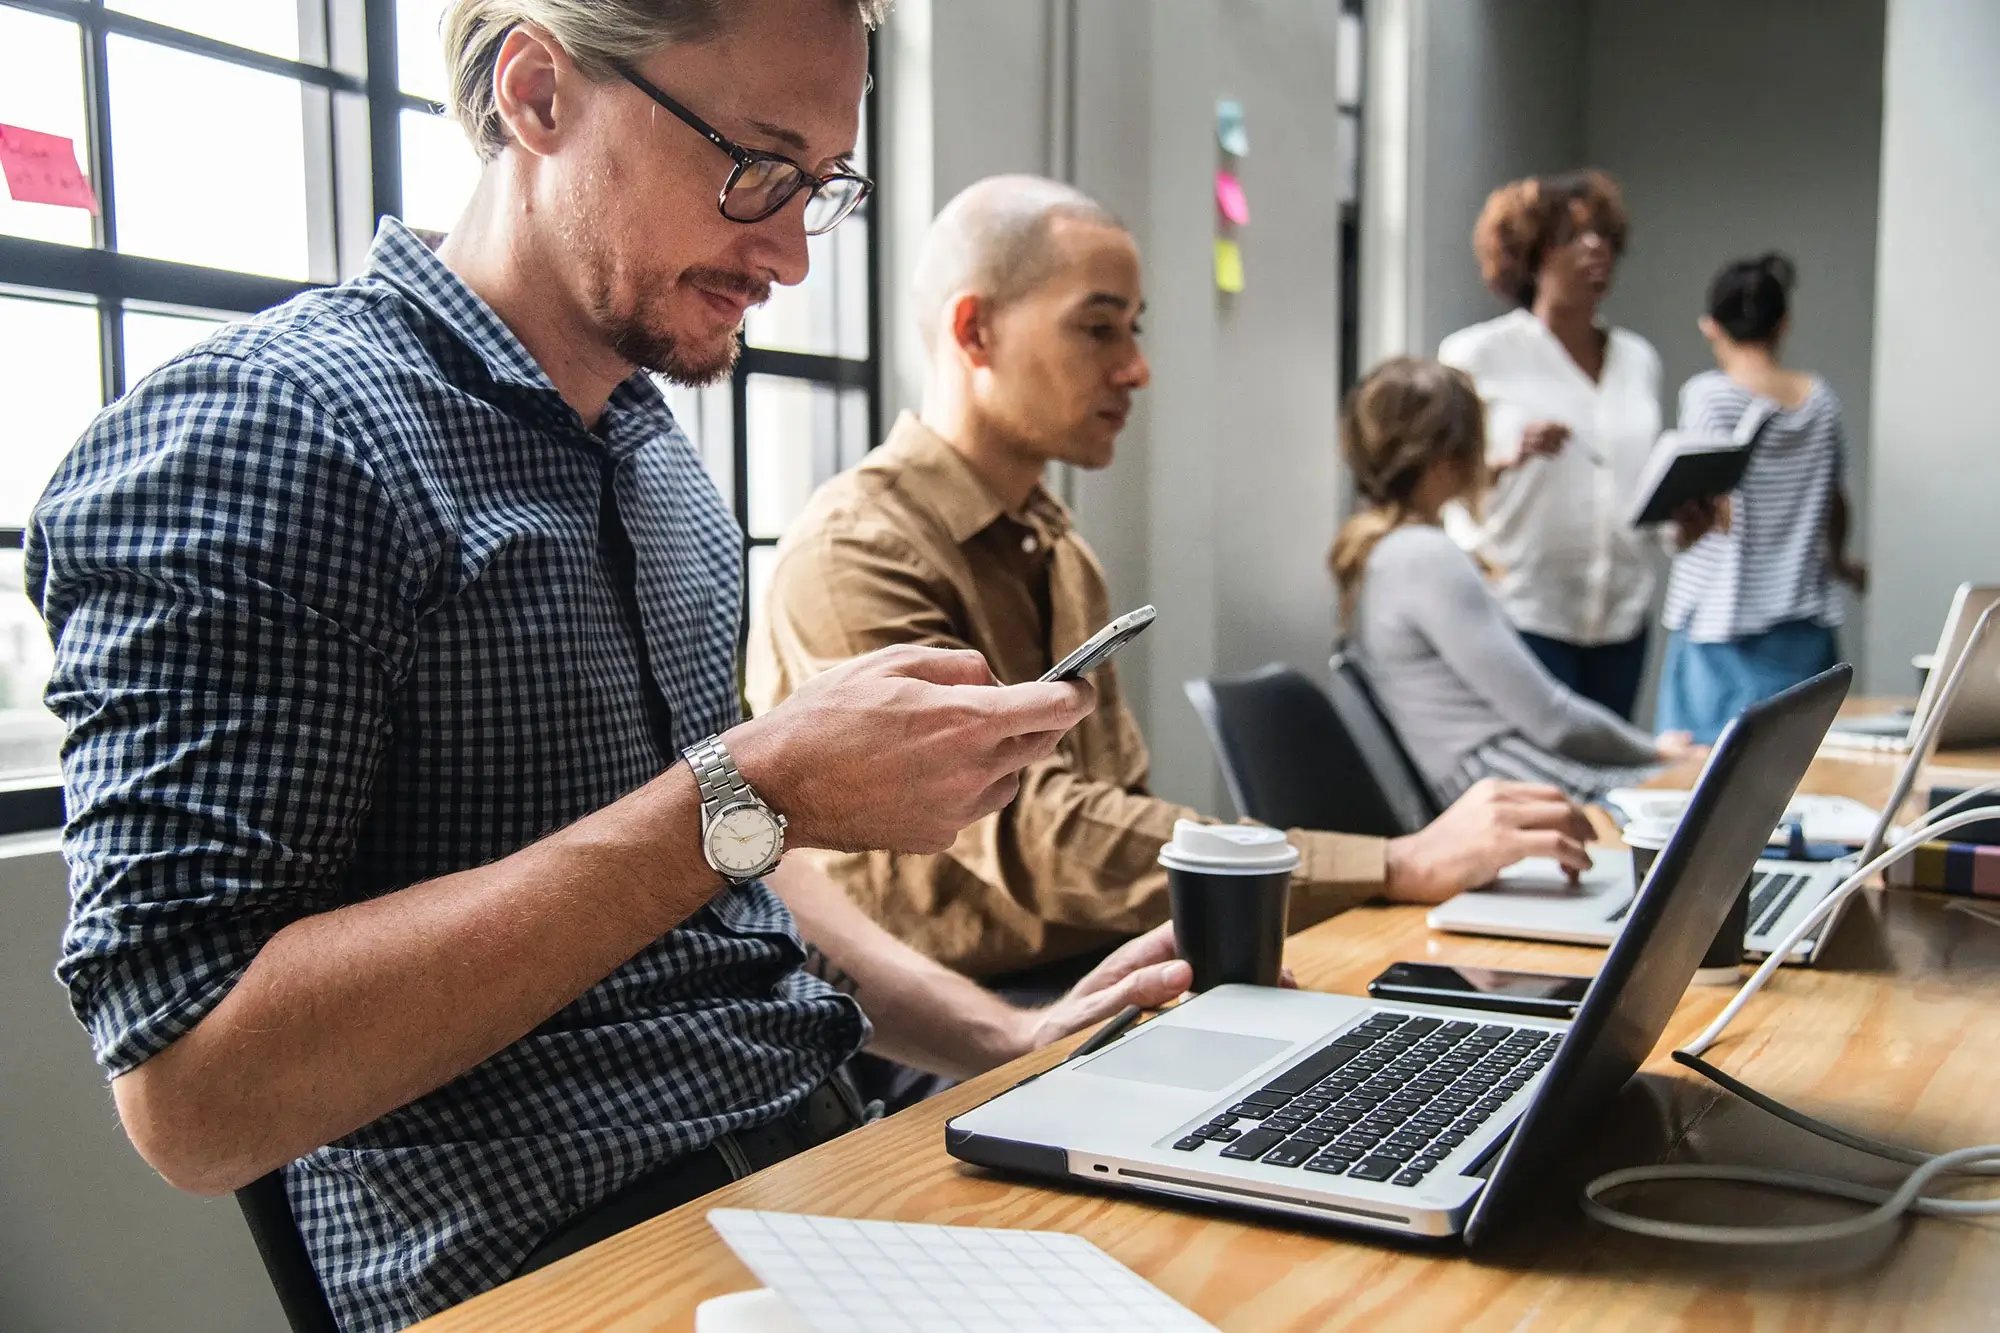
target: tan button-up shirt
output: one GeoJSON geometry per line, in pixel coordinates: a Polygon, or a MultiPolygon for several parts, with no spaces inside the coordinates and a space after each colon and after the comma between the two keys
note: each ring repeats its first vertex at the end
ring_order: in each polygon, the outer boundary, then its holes
{"type": "MultiPolygon", "coordinates": [[[[1103,571],[1060,502],[1039,486],[1020,513],[1008,514],[960,455],[912,416],[904,413],[883,445],[857,467],[821,487],[781,544],[764,611],[751,629],[747,693],[754,712],[770,710],[804,680],[841,661],[891,644],[977,649],[1004,683],[1032,681],[1111,618],[1103,571]]],[[[931,957],[978,978],[1009,973],[1104,947],[1158,924],[1169,915],[1165,875],[1156,860],[1177,819],[1203,817],[1147,793],[1148,752],[1110,664],[1093,673],[1099,707],[1049,757],[1024,771],[1019,795],[1008,807],[963,831],[950,851],[934,856],[869,853],[824,856],[828,871],[883,927],[931,957]]],[[[1293,830],[1303,860],[1294,882],[1293,925],[1316,921],[1379,892],[1384,876],[1384,844],[1378,839],[1293,830]]]]}

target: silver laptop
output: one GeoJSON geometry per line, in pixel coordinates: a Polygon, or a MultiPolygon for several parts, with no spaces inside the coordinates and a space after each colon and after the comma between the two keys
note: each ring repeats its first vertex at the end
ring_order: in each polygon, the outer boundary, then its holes
{"type": "Polygon", "coordinates": [[[1571,1023],[1270,988],[1223,986],[1198,995],[1097,1052],[1032,1078],[946,1124],[947,1151],[977,1165],[1405,1234],[1480,1240],[1514,1202],[1548,1192],[1548,1168],[1645,1059],[1663,1031],[1744,876],[1809,764],[1850,683],[1844,665],[1748,710],[1725,731],[1678,826],[1571,1023]]]}
{"type": "MultiPolygon", "coordinates": [[[[1973,628],[1988,606],[2000,601],[2000,585],[1965,583],[1957,587],[1915,709],[1836,720],[1828,735],[1829,745],[1898,751],[1909,749],[1918,737],[1958,656],[1964,652],[1973,628]]],[[[1989,636],[1942,720],[1937,739],[1937,748],[1948,749],[2000,744],[2000,636],[1989,636]]]]}
{"type": "MultiPolygon", "coordinates": [[[[1592,847],[1591,868],[1573,885],[1555,861],[1531,858],[1507,869],[1491,886],[1462,893],[1432,908],[1426,919],[1431,928],[1450,932],[1593,945],[1609,945],[1626,926],[1636,896],[1629,851],[1592,847]]],[[[1933,746],[1908,752],[1886,805],[1875,814],[1872,828],[1855,855],[1826,861],[1792,861],[1773,856],[1760,857],[1752,871],[1746,954],[1766,958],[1797,923],[1861,865],[1875,858],[1891,839],[1894,817],[1908,797],[1933,746]]],[[[1787,815],[1803,815],[1810,835],[1816,812],[1823,830],[1852,819],[1841,799],[1825,801],[1796,797],[1787,805],[1787,815]]],[[[1793,948],[1787,963],[1810,964],[1818,958],[1822,944],[1833,936],[1848,906],[1844,903],[1793,948]]],[[[1638,804],[1638,793],[1622,793],[1626,805],[1638,804]]]]}

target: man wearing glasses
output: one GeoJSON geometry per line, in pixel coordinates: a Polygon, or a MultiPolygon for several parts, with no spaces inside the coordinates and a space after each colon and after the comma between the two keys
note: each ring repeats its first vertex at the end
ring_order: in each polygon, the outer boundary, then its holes
{"type": "Polygon", "coordinates": [[[854,1124],[858,1109],[838,1070],[860,1046],[949,1074],[978,1071],[1132,1003],[1162,1003],[1188,980],[1163,932],[1138,940],[1049,1009],[1019,1010],[890,939],[788,847],[935,851],[1015,792],[1018,774],[1090,710],[1084,686],[998,686],[977,654],[900,648],[833,670],[766,717],[738,724],[735,675],[741,538],[645,373],[701,384],[728,371],[745,309],[807,273],[806,235],[837,224],[868,192],[851,170],[873,4],[854,0],[455,0],[444,23],[456,111],[487,163],[468,210],[436,254],[386,220],[364,275],[223,331],[145,381],[95,422],[40,501],[29,535],[29,582],[58,648],[48,701],[70,727],[65,767],[72,908],[59,967],[137,1149],[173,1184],[219,1194],[278,1170],[328,1303],[344,1329],[393,1329],[854,1124]],[[811,975],[794,912],[822,964],[811,975]]]}

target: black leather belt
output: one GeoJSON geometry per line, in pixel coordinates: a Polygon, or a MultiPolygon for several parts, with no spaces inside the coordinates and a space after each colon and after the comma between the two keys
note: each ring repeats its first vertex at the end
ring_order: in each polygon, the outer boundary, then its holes
{"type": "Polygon", "coordinates": [[[561,1226],[532,1250],[516,1275],[534,1271],[673,1208],[851,1130],[870,1118],[844,1070],[837,1070],[790,1113],[760,1126],[725,1135],[704,1149],[652,1171],[561,1226]]]}

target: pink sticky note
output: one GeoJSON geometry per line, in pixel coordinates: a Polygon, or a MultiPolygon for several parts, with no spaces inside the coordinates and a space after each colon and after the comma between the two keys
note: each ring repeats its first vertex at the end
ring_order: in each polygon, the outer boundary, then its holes
{"type": "Polygon", "coordinates": [[[1225,170],[1219,170],[1216,175],[1215,187],[1217,203],[1226,220],[1239,226],[1249,224],[1250,216],[1246,197],[1240,182],[1234,174],[1225,170]]]}
{"type": "Polygon", "coordinates": [[[14,200],[82,208],[96,215],[99,209],[91,186],[78,164],[72,139],[9,125],[0,125],[0,176],[4,176],[9,194],[14,200]]]}

